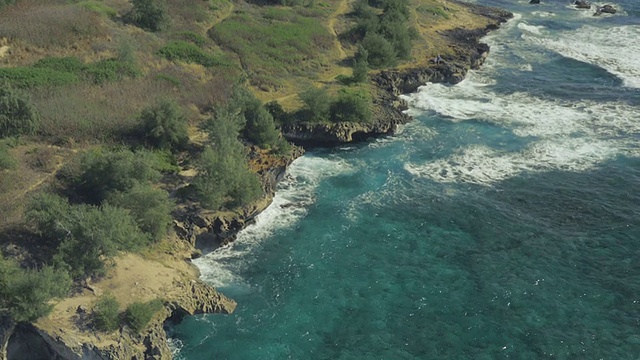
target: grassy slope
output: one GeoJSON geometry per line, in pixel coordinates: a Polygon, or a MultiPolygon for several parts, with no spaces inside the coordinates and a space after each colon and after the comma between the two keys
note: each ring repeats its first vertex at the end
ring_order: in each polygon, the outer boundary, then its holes
{"type": "MultiPolygon", "coordinates": [[[[18,4],[0,9],[0,67],[28,67],[47,56],[63,57],[74,56],[88,64],[119,57],[134,58],[141,75],[97,84],[83,80],[51,88],[43,86],[30,89],[33,100],[43,117],[43,136],[24,139],[9,151],[20,163],[15,169],[0,170],[0,233],[0,249],[16,243],[7,230],[20,225],[22,209],[30,194],[51,182],[57,170],[77,154],[90,147],[119,144],[123,141],[122,133],[137,126],[136,113],[160,98],[173,98],[184,108],[189,119],[191,139],[194,144],[202,144],[205,136],[197,127],[207,117],[211,108],[228,97],[231,84],[244,74],[255,93],[263,101],[277,100],[288,110],[299,106],[296,94],[309,86],[325,86],[334,93],[342,86],[334,79],[339,75],[351,75],[350,60],[355,50],[353,45],[339,40],[338,35],[347,31],[352,22],[349,13],[354,0],[326,0],[309,7],[260,6],[242,1],[216,0],[203,1],[167,0],[172,22],[168,29],[159,33],[148,33],[121,20],[131,7],[127,0],[91,0],[78,2],[63,0],[20,0],[18,4]],[[208,66],[177,60],[169,61],[157,52],[172,41],[194,42],[203,52],[224,61],[208,66]]],[[[437,54],[451,54],[455,51],[438,32],[457,27],[485,27],[487,20],[463,11],[458,5],[442,0],[411,0],[412,21],[420,36],[414,43],[412,59],[400,67],[429,66],[429,61],[437,54]]],[[[169,268],[183,262],[184,250],[177,251],[175,241],[170,239],[146,256],[153,261],[161,260],[169,268]],[[178,255],[161,255],[176,250],[178,255]]],[[[96,295],[85,290],[76,300],[65,300],[49,318],[71,324],[69,306],[91,305],[96,295]]],[[[132,281],[112,281],[114,277],[98,285],[126,298],[132,281]]],[[[167,185],[186,182],[193,174],[186,161],[179,180],[167,185]]],[[[250,163],[255,171],[278,160],[267,157],[267,161],[250,163]]],[[[183,278],[190,271],[182,269],[178,271],[183,278]]],[[[111,275],[119,279],[117,269],[111,275]]],[[[159,288],[149,293],[161,293],[159,288]]]]}

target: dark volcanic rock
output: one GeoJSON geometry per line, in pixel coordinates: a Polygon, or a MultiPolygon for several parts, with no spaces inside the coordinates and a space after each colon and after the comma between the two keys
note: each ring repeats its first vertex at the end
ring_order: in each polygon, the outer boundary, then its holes
{"type": "Polygon", "coordinates": [[[603,13],[615,14],[617,11],[612,5],[608,5],[608,4],[601,7],[598,7],[595,13],[594,12],[594,16],[598,16],[602,14],[603,13]]]}
{"type": "Polygon", "coordinates": [[[578,0],[573,3],[576,8],[585,9],[589,9],[591,8],[591,4],[588,1],[584,0],[578,0]]]}
{"type": "Polygon", "coordinates": [[[540,0],[530,0],[529,3],[530,4],[540,4],[540,0]]]}

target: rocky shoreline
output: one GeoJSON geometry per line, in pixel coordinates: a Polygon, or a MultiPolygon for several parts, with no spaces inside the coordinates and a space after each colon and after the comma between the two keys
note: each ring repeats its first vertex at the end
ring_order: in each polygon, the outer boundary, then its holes
{"type": "MultiPolygon", "coordinates": [[[[88,329],[65,330],[54,321],[40,321],[35,324],[16,324],[10,319],[0,317],[0,360],[27,359],[36,350],[41,358],[60,359],[172,359],[172,354],[167,343],[166,324],[180,321],[184,316],[202,313],[232,313],[237,305],[210,286],[197,279],[197,272],[182,271],[177,279],[171,284],[165,298],[165,307],[151,322],[144,334],[134,334],[125,328],[113,334],[103,337],[93,333],[88,329]]],[[[480,68],[488,54],[489,46],[478,42],[482,37],[512,17],[511,13],[498,9],[457,2],[474,13],[490,19],[490,24],[484,28],[471,30],[461,29],[450,30],[442,33],[451,42],[455,55],[444,57],[442,63],[429,66],[379,71],[370,78],[374,84],[373,119],[370,123],[305,124],[294,124],[283,129],[283,133],[287,139],[303,147],[330,146],[365,140],[372,137],[393,134],[399,125],[409,122],[411,118],[404,113],[408,106],[397,95],[413,92],[428,82],[435,82],[455,84],[463,80],[469,70],[480,68]]],[[[175,215],[174,226],[177,237],[187,245],[183,256],[174,256],[175,263],[168,265],[178,267],[178,263],[234,241],[238,232],[251,223],[252,219],[270,205],[278,182],[292,161],[303,154],[303,148],[295,148],[291,155],[277,162],[263,163],[259,154],[252,154],[259,166],[259,170],[266,196],[251,206],[234,212],[211,212],[194,206],[181,208],[175,215]]],[[[67,309],[74,312],[73,318],[82,318],[86,309],[78,307],[67,309]]]]}

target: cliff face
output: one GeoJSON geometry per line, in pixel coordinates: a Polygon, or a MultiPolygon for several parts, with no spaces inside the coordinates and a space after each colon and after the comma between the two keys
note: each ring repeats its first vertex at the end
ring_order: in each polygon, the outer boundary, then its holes
{"type": "Polygon", "coordinates": [[[16,324],[8,318],[0,318],[0,360],[16,360],[61,359],[70,360],[141,359],[168,360],[172,358],[164,328],[167,322],[180,321],[184,316],[205,313],[218,313],[227,314],[235,311],[236,303],[218,292],[212,287],[196,279],[197,272],[188,270],[183,259],[162,259],[162,264],[130,254],[118,260],[115,271],[112,277],[91,285],[75,296],[64,300],[56,305],[51,315],[32,324],[16,324]],[[121,303],[125,301],[144,301],[155,298],[164,299],[164,308],[156,314],[141,335],[124,326],[112,333],[99,333],[92,330],[89,309],[98,297],[106,291],[112,292],[121,303]],[[162,283],[169,280],[169,284],[162,283]]]}

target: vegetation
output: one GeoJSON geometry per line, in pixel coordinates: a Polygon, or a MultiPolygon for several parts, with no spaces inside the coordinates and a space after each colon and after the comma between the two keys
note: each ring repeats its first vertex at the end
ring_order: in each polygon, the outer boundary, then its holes
{"type": "Polygon", "coordinates": [[[0,138],[12,136],[17,136],[25,134],[32,134],[38,129],[40,118],[38,113],[32,104],[27,94],[9,87],[5,85],[0,87],[0,138]]]}
{"type": "Polygon", "coordinates": [[[130,328],[139,334],[145,328],[156,313],[162,309],[162,302],[158,299],[145,303],[135,302],[128,306],[124,314],[125,321],[130,328]]]}
{"type": "Polygon", "coordinates": [[[12,169],[16,167],[17,166],[17,162],[15,158],[10,154],[9,150],[9,146],[4,142],[0,142],[0,171],[8,169],[12,169]]]}
{"type": "Polygon", "coordinates": [[[411,53],[411,41],[414,36],[415,30],[408,26],[409,13],[407,0],[381,0],[371,1],[367,4],[364,0],[360,0],[354,8],[354,13],[358,19],[357,24],[350,32],[357,38],[361,47],[356,57],[366,60],[367,64],[375,68],[395,66],[399,60],[408,59],[411,53]],[[371,9],[370,5],[383,10],[381,14],[371,9]]]}
{"type": "Polygon", "coordinates": [[[109,205],[103,205],[99,207],[84,204],[78,205],[70,205],[67,200],[56,195],[44,193],[34,199],[30,205],[26,215],[42,238],[52,244],[56,249],[55,262],[68,270],[74,279],[103,275],[106,269],[106,261],[116,255],[119,250],[132,250],[140,248],[149,243],[149,237],[140,230],[134,219],[127,210],[109,205]]]}
{"type": "Polygon", "coordinates": [[[185,148],[188,141],[188,137],[186,120],[182,114],[177,104],[174,102],[163,100],[150,107],[144,109],[140,115],[140,119],[143,135],[149,144],[156,148],[177,151],[185,148]]]}
{"type": "Polygon", "coordinates": [[[255,174],[249,171],[246,162],[246,151],[238,138],[244,123],[244,119],[228,107],[223,107],[218,109],[215,116],[208,122],[207,127],[211,142],[204,150],[198,162],[198,174],[192,183],[196,196],[204,206],[215,209],[225,206],[242,206],[258,198],[262,193],[260,183],[255,174]]]}
{"type": "Polygon", "coordinates": [[[301,111],[297,113],[296,118],[314,122],[328,121],[337,122],[367,122],[371,120],[371,101],[367,92],[359,89],[341,89],[337,97],[331,97],[325,89],[311,87],[304,91],[299,96],[304,105],[301,111]]]}
{"type": "Polygon", "coordinates": [[[48,314],[54,306],[49,302],[52,298],[66,296],[72,282],[66,272],[46,266],[38,270],[22,270],[15,262],[4,258],[0,253],[0,313],[7,311],[17,321],[33,321],[48,314]]]}
{"type": "Polygon", "coordinates": [[[166,7],[162,1],[152,0],[131,0],[134,9],[130,15],[131,20],[138,26],[144,29],[154,32],[160,31],[166,28],[169,22],[169,17],[166,10],[166,7]]]}
{"type": "Polygon", "coordinates": [[[116,151],[101,151],[97,150],[88,152],[81,157],[78,164],[69,165],[60,176],[72,191],[71,195],[79,198],[88,203],[98,205],[115,193],[128,191],[138,184],[146,184],[156,181],[160,178],[160,172],[153,167],[153,163],[142,153],[134,153],[128,150],[116,151]]]}
{"type": "Polygon", "coordinates": [[[158,51],[159,54],[169,60],[174,61],[178,60],[190,63],[194,63],[202,65],[206,67],[210,67],[224,65],[228,63],[219,58],[210,54],[195,44],[183,41],[172,41],[158,51]]]}
{"type": "Polygon", "coordinates": [[[119,303],[113,295],[109,294],[102,295],[94,305],[92,314],[93,316],[93,324],[99,331],[106,332],[111,332],[117,330],[119,326],[119,303]]]}
{"type": "Polygon", "coordinates": [[[322,88],[309,87],[308,89],[302,92],[299,96],[304,105],[304,109],[308,111],[310,121],[326,121],[329,117],[331,105],[331,100],[326,90],[322,88]]]}

